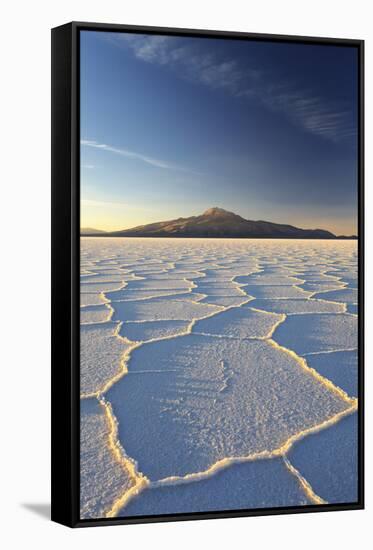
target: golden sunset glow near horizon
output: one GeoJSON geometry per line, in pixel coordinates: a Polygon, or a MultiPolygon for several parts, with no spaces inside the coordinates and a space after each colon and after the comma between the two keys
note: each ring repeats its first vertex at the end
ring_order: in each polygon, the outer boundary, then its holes
{"type": "MultiPolygon", "coordinates": [[[[110,232],[129,229],[142,225],[170,220],[182,217],[198,216],[213,205],[202,205],[199,210],[191,210],[181,207],[177,209],[146,209],[140,206],[132,206],[120,203],[90,200],[81,200],[81,220],[80,227],[110,232]]],[[[357,220],[348,220],[343,217],[335,217],[332,221],[326,217],[313,218],[295,214],[289,219],[284,216],[275,215],[275,210],[272,215],[250,216],[242,212],[233,212],[248,220],[263,220],[269,222],[290,225],[303,229],[324,229],[337,235],[357,235],[357,220]]],[[[230,210],[221,205],[223,209],[230,210]]]]}

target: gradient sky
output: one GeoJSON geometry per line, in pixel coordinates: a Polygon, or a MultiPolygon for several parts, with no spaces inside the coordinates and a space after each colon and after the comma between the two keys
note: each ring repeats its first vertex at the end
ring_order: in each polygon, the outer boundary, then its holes
{"type": "Polygon", "coordinates": [[[337,234],[357,234],[357,48],[313,45],[81,31],[81,226],[109,230],[122,229],[146,223],[200,214],[209,207],[218,206],[237,213],[248,219],[287,223],[306,228],[325,228],[337,234]]]}

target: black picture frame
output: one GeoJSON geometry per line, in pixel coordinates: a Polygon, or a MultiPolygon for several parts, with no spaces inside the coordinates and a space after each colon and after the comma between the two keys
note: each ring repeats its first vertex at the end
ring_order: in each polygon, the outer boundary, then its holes
{"type": "Polygon", "coordinates": [[[52,506],[52,520],[70,527],[81,527],[105,525],[270,515],[364,509],[364,503],[364,42],[359,40],[262,34],[235,32],[183,29],[95,23],[72,22],[52,29],[52,304],[52,506]],[[351,503],[310,505],[299,507],[289,507],[175,514],[160,516],[143,516],[120,518],[80,519],[79,514],[79,275],[80,160],[79,145],[80,140],[79,99],[80,90],[79,45],[79,33],[83,30],[108,31],[199,37],[223,38],[246,40],[349,46],[357,49],[359,58],[358,131],[358,277],[359,295],[358,299],[359,395],[358,501],[351,503]]]}

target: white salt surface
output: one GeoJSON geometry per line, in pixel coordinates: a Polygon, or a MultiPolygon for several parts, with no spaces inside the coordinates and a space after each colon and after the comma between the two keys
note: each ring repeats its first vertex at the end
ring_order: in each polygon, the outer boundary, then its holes
{"type": "Polygon", "coordinates": [[[111,316],[111,309],[103,305],[92,305],[84,307],[81,307],[80,314],[80,320],[81,324],[94,323],[104,322],[109,320],[111,316]]]}
{"type": "Polygon", "coordinates": [[[336,290],[328,292],[324,292],[321,296],[316,296],[324,299],[337,302],[350,303],[357,303],[358,296],[357,293],[357,289],[353,288],[349,288],[351,289],[346,289],[336,290]]]}
{"type": "Polygon", "coordinates": [[[81,284],[81,293],[90,293],[105,292],[111,290],[119,289],[124,286],[123,282],[119,281],[120,282],[92,282],[94,281],[88,282],[84,282],[84,280],[81,284]]]}
{"type": "Polygon", "coordinates": [[[155,289],[147,290],[134,290],[129,287],[126,287],[120,290],[106,293],[106,297],[111,301],[127,301],[140,300],[157,297],[168,296],[172,296],[185,295],[185,289],[169,289],[159,290],[161,289],[153,290],[155,289]]]}
{"type": "Polygon", "coordinates": [[[319,295],[316,297],[324,298],[323,294],[332,291],[339,290],[345,286],[341,283],[340,284],[336,281],[332,282],[326,282],[315,281],[311,282],[306,282],[299,286],[305,291],[313,293],[315,295],[319,295]]]}
{"type": "Polygon", "coordinates": [[[358,393],[358,358],[356,350],[351,351],[341,351],[322,353],[318,353],[307,356],[307,361],[308,365],[340,387],[351,396],[357,397],[358,393]]]}
{"type": "Polygon", "coordinates": [[[109,301],[104,297],[104,295],[100,293],[81,293],[80,296],[80,302],[81,306],[86,306],[103,304],[109,301]]]}
{"type": "Polygon", "coordinates": [[[126,322],[121,325],[120,334],[121,335],[129,340],[143,342],[155,339],[179,335],[188,331],[189,325],[189,321],[183,321],[175,320],[167,321],[161,320],[163,321],[150,321],[130,322],[126,322]]]}
{"type": "Polygon", "coordinates": [[[203,283],[199,282],[197,287],[196,292],[206,294],[207,296],[212,295],[219,296],[242,296],[243,291],[241,291],[239,286],[228,282],[213,282],[203,283]]]}
{"type": "Polygon", "coordinates": [[[247,276],[243,276],[236,278],[239,283],[252,285],[277,286],[301,285],[303,282],[302,278],[298,278],[285,274],[282,277],[278,274],[266,274],[260,273],[247,276]]]}
{"type": "Polygon", "coordinates": [[[275,340],[281,345],[293,350],[300,355],[325,351],[352,349],[357,349],[357,325],[356,318],[348,314],[321,314],[295,315],[289,316],[283,324],[279,326],[274,335],[275,340]]]}
{"type": "Polygon", "coordinates": [[[121,361],[124,354],[131,346],[122,339],[117,336],[118,327],[116,323],[103,323],[81,325],[80,336],[80,381],[81,393],[85,395],[99,392],[106,383],[121,370],[121,361]]]}
{"type": "Polygon", "coordinates": [[[341,418],[357,404],[350,398],[357,395],[357,316],[350,314],[356,311],[356,241],[339,241],[82,238],[81,242],[82,274],[82,318],[81,337],[81,394],[104,396],[118,430],[113,443],[113,428],[96,398],[82,400],[82,467],[81,505],[82,517],[102,517],[108,513],[116,515],[158,514],[209,510],[298,505],[318,502],[320,498],[334,502],[352,498],[356,480],[356,456],[351,417],[341,418]],[[116,455],[120,447],[136,466],[130,477],[116,455]],[[103,313],[106,301],[114,311],[110,322],[106,322],[103,313]],[[299,472],[306,484],[284,463],[283,454],[299,472]],[[133,491],[135,479],[145,480],[138,491],[133,491]]]}
{"type": "Polygon", "coordinates": [[[184,299],[172,297],[164,297],[160,298],[150,298],[147,300],[125,302],[111,302],[114,309],[113,320],[130,321],[173,320],[188,320],[199,319],[213,314],[222,309],[217,306],[195,302],[190,299],[184,299]]]}
{"type": "Polygon", "coordinates": [[[287,315],[307,313],[342,313],[346,310],[343,304],[323,300],[311,299],[292,299],[270,300],[256,299],[250,302],[250,307],[270,312],[282,313],[287,315]]]}
{"type": "Polygon", "coordinates": [[[129,282],[127,286],[128,290],[138,291],[145,290],[143,291],[166,290],[181,290],[185,292],[186,290],[190,289],[192,285],[189,281],[182,279],[153,279],[150,277],[146,280],[138,280],[129,282]]]}
{"type": "Polygon", "coordinates": [[[202,320],[196,322],[193,327],[193,333],[200,333],[217,335],[222,336],[229,336],[237,338],[264,338],[271,332],[275,325],[283,320],[283,316],[272,313],[266,313],[261,311],[257,311],[249,307],[242,307],[238,309],[232,308],[227,310],[212,317],[202,320]]]}
{"type": "Polygon", "coordinates": [[[117,273],[113,274],[114,273],[98,272],[87,275],[81,277],[81,284],[92,283],[110,283],[108,282],[121,283],[125,277],[124,273],[123,275],[118,271],[117,273]]]}
{"type": "Polygon", "coordinates": [[[351,503],[357,501],[358,491],[357,452],[358,448],[357,429],[357,413],[343,419],[337,424],[304,439],[295,444],[289,455],[290,461],[309,482],[316,493],[329,503],[351,503]]]}
{"type": "Polygon", "coordinates": [[[240,509],[291,506],[300,506],[312,503],[303,492],[295,478],[290,475],[281,458],[267,460],[261,460],[233,465],[220,471],[212,478],[203,479],[198,482],[175,485],[166,485],[147,489],[132,500],[119,512],[118,516],[147,515],[153,515],[155,510],[160,514],[165,514],[240,509]]]}
{"type": "Polygon", "coordinates": [[[113,502],[134,485],[134,483],[125,467],[116,459],[108,445],[110,429],[103,407],[94,398],[81,401],[80,444],[80,518],[103,517],[113,502]]]}
{"type": "Polygon", "coordinates": [[[227,307],[236,306],[240,306],[244,304],[249,302],[252,298],[247,296],[239,295],[241,296],[230,296],[214,295],[210,295],[201,299],[201,303],[206,303],[219,306],[227,307]]]}
{"type": "Polygon", "coordinates": [[[252,285],[248,284],[244,287],[244,291],[249,295],[259,299],[270,299],[293,298],[297,298],[304,299],[310,297],[311,293],[305,291],[298,286],[286,285],[252,285]]]}
{"type": "Polygon", "coordinates": [[[133,351],[129,365],[129,374],[116,383],[108,392],[107,397],[119,422],[119,436],[130,456],[135,456],[141,470],[149,479],[156,480],[174,475],[182,476],[209,469],[214,463],[227,457],[242,457],[265,451],[271,452],[280,447],[293,435],[336,415],[347,408],[346,402],[327,388],[299,365],[295,358],[266,341],[256,340],[243,340],[191,334],[147,344],[133,351]]]}

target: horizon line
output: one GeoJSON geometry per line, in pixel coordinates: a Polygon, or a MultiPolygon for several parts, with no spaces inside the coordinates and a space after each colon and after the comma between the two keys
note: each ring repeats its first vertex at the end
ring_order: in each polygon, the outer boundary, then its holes
{"type": "MultiPolygon", "coordinates": [[[[85,236],[122,236],[117,234],[120,233],[133,230],[160,223],[164,223],[183,219],[196,218],[204,215],[214,210],[221,211],[228,214],[232,214],[246,221],[257,223],[268,223],[279,226],[288,226],[303,231],[325,231],[333,236],[329,238],[357,238],[357,232],[345,232],[337,234],[336,232],[320,227],[310,228],[312,227],[300,227],[288,222],[274,222],[263,219],[252,220],[235,213],[227,210],[221,207],[214,206],[204,210],[202,214],[195,214],[188,216],[182,216],[144,223],[138,224],[127,228],[107,230],[99,228],[94,224],[82,226],[80,228],[80,235],[85,236]]],[[[265,237],[233,237],[230,236],[226,237],[219,237],[222,238],[267,238],[265,237]]],[[[190,238],[209,238],[207,237],[195,237],[191,236],[190,238]]],[[[287,237],[268,237],[271,238],[289,238],[287,237]]],[[[213,239],[218,237],[209,237],[213,239]]],[[[302,237],[306,239],[310,237],[302,237]]],[[[328,237],[320,237],[324,239],[328,237]]]]}

